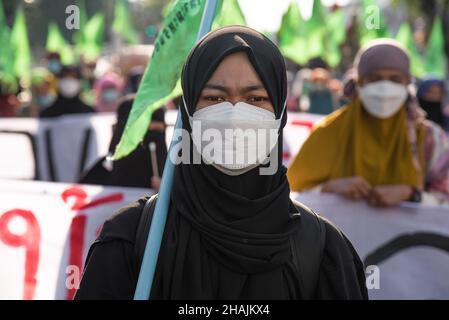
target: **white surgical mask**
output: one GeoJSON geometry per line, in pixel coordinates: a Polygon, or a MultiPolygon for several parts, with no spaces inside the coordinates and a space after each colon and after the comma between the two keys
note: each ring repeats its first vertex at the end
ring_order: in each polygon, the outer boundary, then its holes
{"type": "Polygon", "coordinates": [[[359,96],[367,112],[373,116],[381,119],[385,119],[394,115],[403,105],[408,95],[406,86],[405,85],[386,80],[370,83],[358,88],[359,96]]]}
{"type": "Polygon", "coordinates": [[[60,80],[58,85],[61,95],[67,98],[72,98],[76,96],[80,91],[81,85],[79,80],[72,78],[64,78],[60,80]]]}
{"type": "Polygon", "coordinates": [[[230,175],[237,175],[242,174],[266,162],[270,153],[277,143],[282,116],[276,120],[274,113],[256,106],[242,102],[233,105],[229,102],[223,102],[197,110],[189,119],[192,130],[192,136],[196,151],[200,153],[205,162],[212,165],[223,173],[230,175]]]}
{"type": "Polygon", "coordinates": [[[119,93],[117,90],[113,89],[106,89],[102,94],[102,100],[106,103],[112,103],[116,102],[119,97],[119,93]]]}

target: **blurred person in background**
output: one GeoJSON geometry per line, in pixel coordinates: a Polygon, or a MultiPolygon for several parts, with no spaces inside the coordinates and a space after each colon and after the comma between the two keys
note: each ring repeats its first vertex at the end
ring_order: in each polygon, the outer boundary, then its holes
{"type": "Polygon", "coordinates": [[[339,107],[337,100],[334,96],[333,92],[331,91],[330,84],[332,84],[335,90],[335,81],[332,81],[330,72],[323,68],[316,68],[311,71],[310,78],[304,82],[304,94],[308,95],[309,101],[310,106],[308,112],[310,113],[327,115],[335,110],[339,107]]]}
{"type": "Polygon", "coordinates": [[[96,81],[94,85],[94,89],[96,96],[96,102],[95,109],[99,112],[116,112],[120,99],[122,95],[123,87],[123,82],[120,76],[115,73],[109,72],[104,75],[96,81]]]}
{"type": "Polygon", "coordinates": [[[134,99],[134,95],[128,95],[122,99],[117,111],[117,122],[114,127],[113,136],[110,143],[108,155],[98,160],[91,169],[84,173],[80,180],[80,183],[145,188],[150,188],[157,192],[159,188],[165,162],[167,155],[167,148],[165,138],[165,108],[159,108],[153,112],[150,124],[147,132],[140,144],[127,156],[121,159],[115,161],[111,159],[112,156],[125,128],[126,124],[134,99]],[[153,144],[155,150],[151,150],[150,144],[153,144]],[[156,166],[153,162],[154,155],[156,158],[156,166]],[[158,172],[154,172],[153,168],[157,168],[158,172]]]}
{"type": "MultiPolygon", "coordinates": [[[[326,69],[320,67],[312,69],[304,68],[299,71],[296,75],[292,85],[291,96],[294,96],[298,100],[299,110],[310,113],[327,115],[343,105],[342,98],[342,83],[338,79],[332,78],[331,73],[326,69]]],[[[290,100],[289,102],[293,107],[294,103],[290,100]]]]}
{"type": "Polygon", "coordinates": [[[57,96],[57,88],[56,79],[51,72],[44,68],[40,67],[32,70],[31,77],[31,88],[32,98],[30,107],[28,115],[32,117],[38,117],[41,112],[52,105],[55,101],[57,96]]]}
{"type": "Polygon", "coordinates": [[[132,93],[130,94],[137,93],[137,91],[145,71],[145,66],[138,65],[130,69],[127,76],[126,91],[128,93],[132,93]]]}
{"type": "Polygon", "coordinates": [[[17,116],[20,107],[20,103],[17,97],[18,89],[18,85],[17,81],[14,76],[6,73],[0,72],[0,117],[13,117],[17,116]]]}
{"type": "Polygon", "coordinates": [[[80,96],[83,101],[87,104],[92,106],[96,105],[97,97],[96,93],[94,89],[94,85],[97,79],[96,77],[103,74],[108,71],[102,70],[105,72],[98,72],[97,67],[99,62],[95,59],[88,59],[83,56],[81,56],[79,68],[81,76],[81,91],[80,96]]]}
{"type": "Polygon", "coordinates": [[[58,80],[58,96],[55,102],[49,107],[45,109],[40,113],[40,117],[45,118],[50,118],[68,114],[92,113],[96,111],[93,108],[82,101],[80,97],[81,89],[81,75],[78,67],[73,65],[68,66],[64,66],[61,71],[58,80]]]}
{"type": "Polygon", "coordinates": [[[438,125],[425,119],[422,111],[408,88],[411,81],[409,56],[405,49],[394,40],[380,39],[371,42],[361,49],[355,58],[356,82],[352,87],[356,92],[345,94],[353,99],[348,105],[334,112],[317,125],[302,147],[288,170],[289,183],[293,191],[302,191],[314,189],[339,194],[351,199],[364,199],[373,206],[393,206],[403,201],[420,201],[424,195],[426,201],[440,204],[449,202],[449,144],[447,136],[438,125]]]}
{"type": "Polygon", "coordinates": [[[46,61],[46,68],[56,77],[58,77],[61,71],[63,66],[62,67],[61,57],[59,53],[57,52],[47,52],[45,59],[46,61]]]}
{"type": "Polygon", "coordinates": [[[420,107],[426,112],[426,117],[430,120],[436,123],[442,127],[447,130],[447,125],[445,117],[443,112],[444,92],[445,86],[443,80],[435,77],[428,77],[419,82],[418,85],[417,96],[420,107]]]}

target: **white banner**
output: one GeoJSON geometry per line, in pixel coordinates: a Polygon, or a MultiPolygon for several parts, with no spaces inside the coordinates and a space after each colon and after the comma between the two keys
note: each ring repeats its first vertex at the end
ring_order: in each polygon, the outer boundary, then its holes
{"type": "MultiPolygon", "coordinates": [[[[104,221],[121,207],[153,192],[143,189],[107,187],[40,182],[27,182],[0,180],[0,299],[67,299],[73,296],[90,245],[96,237],[104,221]]],[[[351,202],[334,195],[305,193],[292,195],[339,226],[352,242],[362,259],[381,248],[386,255],[378,254],[378,279],[373,282],[369,292],[371,299],[449,299],[449,253],[432,245],[449,247],[449,210],[443,208],[406,204],[394,208],[382,209],[371,208],[362,202],[351,202]],[[431,239],[436,237],[439,241],[420,244],[418,236],[423,234],[431,239]]],[[[368,278],[373,275],[367,271],[368,278]]]]}
{"type": "Polygon", "coordinates": [[[0,158],[0,178],[7,179],[37,180],[67,182],[77,182],[81,171],[89,167],[99,158],[106,155],[112,135],[112,126],[116,121],[115,114],[110,113],[106,114],[86,115],[67,115],[55,119],[7,118],[0,119],[0,147],[3,152],[0,158]]]}
{"type": "MultiPolygon", "coordinates": [[[[370,207],[362,201],[356,202],[347,200],[335,195],[307,193],[302,193],[291,196],[305,204],[340,227],[348,237],[363,260],[369,255],[380,249],[376,255],[379,261],[377,265],[379,278],[377,283],[369,283],[369,294],[371,299],[449,299],[449,252],[434,246],[442,246],[449,250],[449,210],[445,208],[406,203],[398,207],[377,209],[370,207]]],[[[368,271],[367,276],[373,274],[368,271]]]]}
{"type": "Polygon", "coordinates": [[[151,190],[64,184],[60,183],[27,182],[0,180],[0,299],[64,299],[71,298],[75,291],[75,286],[80,278],[84,262],[90,245],[95,239],[104,221],[123,205],[136,201],[140,197],[152,194],[151,190]]]}

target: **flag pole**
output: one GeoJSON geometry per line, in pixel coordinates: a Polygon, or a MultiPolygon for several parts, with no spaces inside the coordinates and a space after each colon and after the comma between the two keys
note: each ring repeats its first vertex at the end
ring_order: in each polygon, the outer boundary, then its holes
{"type": "MultiPolygon", "coordinates": [[[[158,258],[167,217],[174,174],[174,164],[170,159],[170,155],[176,147],[173,137],[168,151],[169,159],[165,162],[164,171],[162,178],[161,185],[153,216],[149,233],[141,266],[138,280],[134,296],[134,300],[145,300],[149,299],[158,258]]],[[[210,31],[215,14],[215,10],[217,5],[217,0],[206,0],[200,25],[197,36],[197,40],[201,39],[204,35],[210,31]]],[[[174,133],[178,129],[182,128],[181,111],[178,112],[174,133]]]]}

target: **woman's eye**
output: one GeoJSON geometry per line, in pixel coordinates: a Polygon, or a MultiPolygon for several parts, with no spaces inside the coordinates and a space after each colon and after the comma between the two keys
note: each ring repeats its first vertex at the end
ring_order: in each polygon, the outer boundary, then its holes
{"type": "Polygon", "coordinates": [[[247,100],[250,102],[264,102],[268,101],[268,98],[266,97],[262,97],[258,96],[260,97],[251,97],[247,100]]]}
{"type": "Polygon", "coordinates": [[[220,102],[225,101],[224,98],[217,96],[208,96],[204,97],[205,100],[213,102],[220,102]]]}

